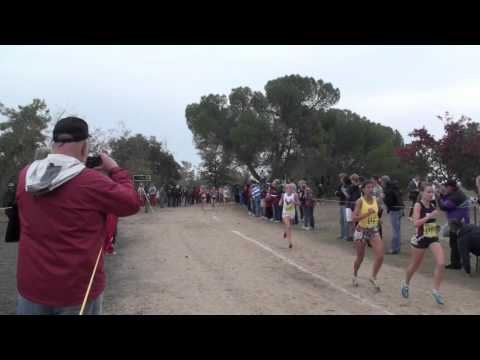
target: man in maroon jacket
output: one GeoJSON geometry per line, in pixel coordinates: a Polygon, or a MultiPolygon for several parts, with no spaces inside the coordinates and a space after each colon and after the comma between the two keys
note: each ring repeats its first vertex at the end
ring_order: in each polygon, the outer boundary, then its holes
{"type": "MultiPolygon", "coordinates": [[[[95,170],[84,166],[88,153],[88,124],[79,118],[69,117],[59,121],[54,128],[52,152],[46,159],[35,161],[20,172],[16,196],[18,205],[20,222],[20,235],[17,268],[17,287],[18,291],[17,314],[78,314],[85,295],[99,254],[104,245],[107,213],[121,217],[136,214],[139,209],[139,200],[132,181],[127,171],[120,168],[115,161],[105,154],[101,154],[102,164],[95,170]]],[[[84,314],[101,314],[103,295],[106,283],[102,254],[96,270],[86,306],[84,310],[84,314]]]]}

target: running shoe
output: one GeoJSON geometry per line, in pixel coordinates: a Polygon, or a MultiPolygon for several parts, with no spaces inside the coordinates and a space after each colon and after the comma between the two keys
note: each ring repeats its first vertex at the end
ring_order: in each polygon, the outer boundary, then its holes
{"type": "Polygon", "coordinates": [[[283,238],[286,239],[287,235],[287,234],[285,231],[283,234],[283,238]]]}
{"type": "Polygon", "coordinates": [[[439,292],[435,290],[432,290],[432,296],[433,296],[435,300],[438,305],[444,305],[444,301],[443,298],[439,292]]]}
{"type": "Polygon", "coordinates": [[[375,290],[378,291],[380,291],[381,290],[379,285],[377,284],[376,279],[370,278],[369,280],[372,285],[373,285],[375,290]]]}
{"type": "Polygon", "coordinates": [[[292,249],[293,247],[293,245],[291,244],[289,244],[289,249],[292,249]]]}
{"type": "Polygon", "coordinates": [[[352,284],[354,287],[358,287],[359,283],[358,282],[358,278],[357,276],[353,276],[352,279],[352,284]]]}
{"type": "Polygon", "coordinates": [[[405,299],[409,298],[409,287],[404,280],[402,283],[401,290],[401,294],[405,299]]]}

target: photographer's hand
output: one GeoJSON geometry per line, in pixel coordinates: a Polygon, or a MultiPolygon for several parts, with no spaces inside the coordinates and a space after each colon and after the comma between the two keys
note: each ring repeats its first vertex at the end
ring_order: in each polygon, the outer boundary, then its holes
{"type": "Polygon", "coordinates": [[[118,166],[117,162],[110,157],[105,153],[101,153],[100,156],[102,160],[102,164],[98,167],[95,169],[102,171],[102,170],[108,173],[113,169],[117,167],[119,167],[118,166]]]}

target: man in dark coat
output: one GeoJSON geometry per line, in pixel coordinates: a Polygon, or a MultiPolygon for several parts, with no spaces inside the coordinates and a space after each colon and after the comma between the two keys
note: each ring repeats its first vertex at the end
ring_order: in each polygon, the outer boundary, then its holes
{"type": "MultiPolygon", "coordinates": [[[[453,220],[458,220],[466,224],[470,224],[469,207],[469,199],[458,187],[456,180],[450,180],[445,183],[446,191],[440,194],[440,192],[436,195],[440,209],[446,212],[450,226],[453,220]]],[[[461,270],[461,257],[458,250],[457,239],[457,233],[450,231],[449,235],[451,252],[450,256],[451,260],[450,264],[445,267],[448,269],[461,270]]]]}
{"type": "Polygon", "coordinates": [[[9,220],[7,226],[5,238],[5,242],[17,242],[19,239],[20,231],[18,215],[18,211],[16,203],[16,188],[14,183],[9,183],[7,190],[4,195],[2,203],[2,207],[6,209],[4,211],[9,220]]]}
{"type": "Polygon", "coordinates": [[[401,219],[404,209],[404,205],[398,182],[391,180],[388,176],[384,176],[381,178],[381,182],[384,189],[384,203],[387,209],[387,213],[389,214],[392,227],[392,236],[391,249],[386,253],[392,255],[399,254],[401,249],[401,219]]]}

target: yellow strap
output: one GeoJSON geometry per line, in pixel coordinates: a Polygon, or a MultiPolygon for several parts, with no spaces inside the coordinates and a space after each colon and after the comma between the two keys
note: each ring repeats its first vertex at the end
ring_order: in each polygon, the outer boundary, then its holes
{"type": "Polygon", "coordinates": [[[92,273],[88,287],[82,304],[79,315],[83,315],[84,310],[91,288],[96,271],[103,249],[103,243],[98,254],[96,262],[92,273]]]}

